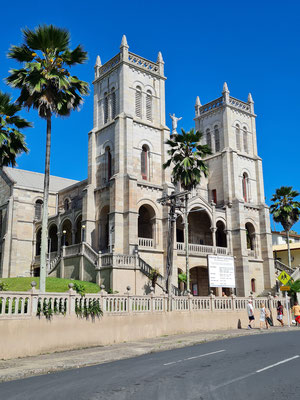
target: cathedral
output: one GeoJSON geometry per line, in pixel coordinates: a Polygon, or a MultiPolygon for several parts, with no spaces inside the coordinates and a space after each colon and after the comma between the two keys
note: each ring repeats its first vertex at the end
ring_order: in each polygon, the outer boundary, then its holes
{"type": "MultiPolygon", "coordinates": [[[[165,287],[169,208],[157,201],[174,190],[170,170],[162,167],[168,158],[166,141],[171,137],[165,118],[165,80],[163,56],[159,51],[156,63],[128,51],[127,37],[123,36],[119,53],[102,65],[100,57],[96,59],[94,84],[94,113],[93,128],[88,135],[88,175],[85,181],[77,181],[51,176],[50,181],[48,234],[48,275],[92,281],[104,286],[107,291],[123,294],[128,290],[136,294],[149,293],[151,285],[150,277],[154,267],[160,271],[155,291],[163,291],[165,287]]],[[[246,103],[231,96],[225,82],[220,97],[203,105],[195,93],[195,129],[203,132],[203,144],[208,144],[213,152],[206,159],[209,170],[208,178],[202,177],[200,185],[190,193],[188,207],[188,238],[190,281],[192,295],[205,296],[210,294],[208,263],[208,255],[233,257],[235,270],[235,292],[238,296],[259,295],[271,289],[275,283],[269,210],[265,202],[262,166],[262,161],[257,152],[254,104],[250,93],[246,103]]],[[[41,238],[41,219],[43,203],[43,174],[5,167],[0,172],[0,277],[38,276],[41,238]]],[[[178,274],[186,272],[184,217],[178,213],[174,239],[172,282],[174,289],[178,288],[178,274]]],[[[226,288],[216,288],[214,293],[219,296],[226,288]]]]}

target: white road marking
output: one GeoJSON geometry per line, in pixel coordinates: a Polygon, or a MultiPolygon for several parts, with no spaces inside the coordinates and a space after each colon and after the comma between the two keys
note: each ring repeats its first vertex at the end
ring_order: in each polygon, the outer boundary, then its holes
{"type": "Polygon", "coordinates": [[[277,366],[287,362],[291,361],[300,357],[299,355],[296,355],[296,356],[280,361],[274,364],[270,365],[266,367],[250,373],[244,375],[233,379],[223,383],[216,386],[209,390],[213,391],[220,388],[231,384],[257,374],[269,369],[277,366]]]}
{"type": "Polygon", "coordinates": [[[212,352],[200,355],[187,358],[183,360],[180,360],[167,363],[166,363],[162,365],[166,366],[182,362],[182,361],[186,361],[194,359],[200,358],[211,355],[219,353],[226,351],[227,350],[220,350],[218,351],[212,352]]]}
{"type": "Polygon", "coordinates": [[[261,372],[269,369],[281,364],[288,362],[297,358],[299,358],[299,355],[295,355],[297,356],[292,357],[276,363],[268,366],[264,368],[257,370],[256,373],[260,373],[261,372]]]}

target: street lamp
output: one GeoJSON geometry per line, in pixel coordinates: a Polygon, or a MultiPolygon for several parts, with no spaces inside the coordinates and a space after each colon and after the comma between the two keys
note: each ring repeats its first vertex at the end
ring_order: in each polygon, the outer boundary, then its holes
{"type": "Polygon", "coordinates": [[[82,225],[81,240],[83,243],[85,240],[85,230],[86,226],[84,225],[82,225]]]}
{"type": "Polygon", "coordinates": [[[63,230],[62,234],[63,232],[63,246],[67,245],[66,244],[66,230],[63,230]]]}

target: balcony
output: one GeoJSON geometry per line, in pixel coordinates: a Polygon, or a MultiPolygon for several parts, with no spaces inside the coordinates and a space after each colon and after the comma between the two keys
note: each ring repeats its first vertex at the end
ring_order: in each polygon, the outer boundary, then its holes
{"type": "MultiPolygon", "coordinates": [[[[189,247],[189,254],[191,255],[195,254],[196,255],[201,255],[214,254],[214,248],[213,246],[197,244],[191,244],[190,242],[189,247]]],[[[178,254],[184,254],[185,252],[185,243],[181,242],[177,242],[177,250],[178,254]]],[[[229,250],[225,247],[216,247],[216,253],[219,255],[227,255],[229,250]]]]}
{"type": "Polygon", "coordinates": [[[154,240],[151,238],[138,238],[138,246],[142,248],[154,248],[154,240]]]}

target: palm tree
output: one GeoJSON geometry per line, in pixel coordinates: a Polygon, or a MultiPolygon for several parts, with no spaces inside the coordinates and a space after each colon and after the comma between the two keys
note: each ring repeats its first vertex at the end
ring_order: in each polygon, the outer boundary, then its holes
{"type": "Polygon", "coordinates": [[[288,262],[290,268],[291,266],[291,259],[289,237],[289,233],[293,225],[299,220],[300,214],[300,202],[295,201],[295,197],[299,196],[300,193],[296,191],[291,187],[282,186],[281,188],[277,189],[271,200],[273,203],[270,207],[270,211],[273,216],[274,221],[280,223],[285,231],[287,235],[288,255],[288,262]]]}
{"type": "Polygon", "coordinates": [[[15,114],[22,109],[19,105],[13,103],[10,95],[3,93],[0,89],[0,167],[11,165],[12,167],[16,166],[16,157],[23,152],[28,152],[24,136],[20,129],[33,126],[31,125],[33,124],[15,114]]]}
{"type": "Polygon", "coordinates": [[[40,275],[40,291],[45,293],[46,277],[47,228],[48,220],[48,202],[50,167],[51,122],[52,116],[69,116],[72,110],[78,109],[83,100],[82,95],[88,94],[88,83],[80,80],[75,76],[71,76],[68,68],[75,65],[84,63],[87,58],[87,54],[79,44],[74,50],[70,50],[70,33],[66,30],[50,25],[41,25],[33,30],[27,29],[22,30],[24,42],[21,46],[11,46],[7,56],[23,64],[21,69],[11,69],[10,75],[6,80],[9,85],[22,91],[16,102],[21,106],[38,110],[39,116],[47,121],[45,166],[43,211],[42,224],[41,254],[40,275]]]}
{"type": "MultiPolygon", "coordinates": [[[[200,144],[203,134],[200,132],[193,129],[187,132],[181,129],[182,134],[173,135],[172,139],[167,139],[166,143],[170,148],[168,151],[170,158],[167,162],[163,164],[163,168],[173,167],[172,172],[172,177],[175,184],[180,183],[182,188],[187,191],[190,191],[200,183],[201,175],[208,176],[208,167],[203,158],[211,154],[211,150],[208,145],[202,145],[200,144]]],[[[185,241],[186,263],[187,289],[189,290],[190,286],[189,265],[188,232],[188,193],[185,196],[185,241]]]]}

